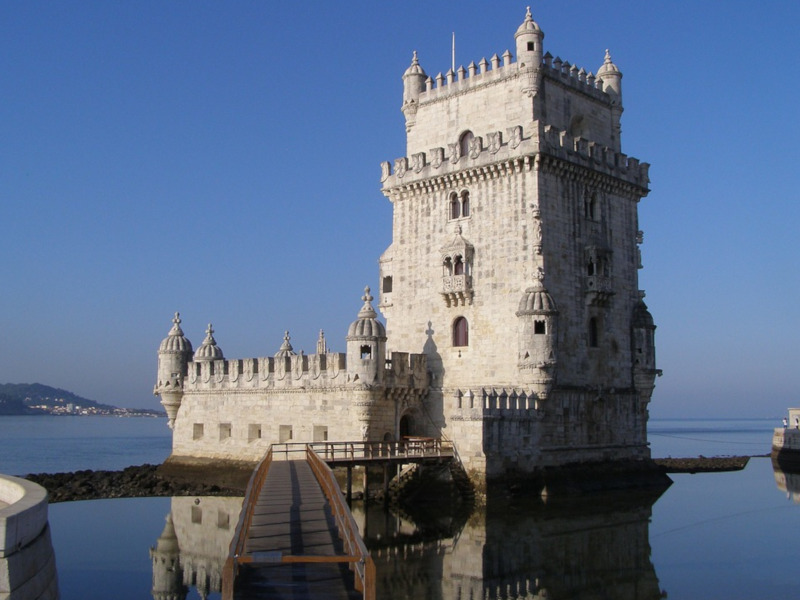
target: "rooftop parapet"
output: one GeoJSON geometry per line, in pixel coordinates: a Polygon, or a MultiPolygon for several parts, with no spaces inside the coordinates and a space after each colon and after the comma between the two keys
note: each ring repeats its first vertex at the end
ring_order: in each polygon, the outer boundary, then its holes
{"type": "MultiPolygon", "coordinates": [[[[511,51],[507,50],[500,57],[495,53],[489,60],[483,58],[476,64],[473,60],[466,68],[462,65],[455,71],[449,69],[444,75],[440,72],[434,77],[428,77],[425,82],[425,86],[419,95],[418,102],[420,106],[481,87],[519,76],[521,71],[528,69],[527,65],[514,61],[511,51]]],[[[590,71],[553,56],[548,52],[544,56],[539,67],[545,76],[602,101],[611,102],[611,98],[604,88],[603,80],[590,71]]]]}
{"type": "MultiPolygon", "coordinates": [[[[209,390],[230,389],[252,390],[257,389],[317,389],[348,385],[346,353],[329,353],[311,355],[299,354],[289,356],[205,361],[193,361],[189,363],[183,386],[184,392],[200,392],[209,390]]],[[[422,389],[427,387],[427,360],[425,355],[393,352],[385,367],[385,387],[396,387],[422,389]]]]}

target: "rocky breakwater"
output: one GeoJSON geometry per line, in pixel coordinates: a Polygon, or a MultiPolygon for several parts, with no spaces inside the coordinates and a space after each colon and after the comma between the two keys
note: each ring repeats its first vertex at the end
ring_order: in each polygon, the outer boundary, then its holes
{"type": "Polygon", "coordinates": [[[245,490],[235,487],[226,487],[212,483],[171,478],[160,473],[157,465],[146,464],[139,466],[132,466],[120,471],[84,470],[69,473],[41,474],[29,474],[24,478],[40,485],[46,489],[51,503],[70,501],[100,499],[138,497],[198,496],[242,496],[245,490]]]}

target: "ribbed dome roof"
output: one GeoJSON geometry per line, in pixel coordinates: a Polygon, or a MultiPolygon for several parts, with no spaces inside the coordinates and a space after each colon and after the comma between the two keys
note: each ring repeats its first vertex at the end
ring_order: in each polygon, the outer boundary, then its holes
{"type": "Polygon", "coordinates": [[[632,324],[633,328],[642,329],[655,329],[656,327],[652,316],[643,300],[639,300],[636,307],[634,309],[632,324]]]}
{"type": "Polygon", "coordinates": [[[200,347],[199,346],[194,355],[194,361],[207,361],[220,360],[224,358],[222,350],[216,345],[216,341],[213,336],[214,331],[210,322],[206,331],[206,336],[200,347]]]}
{"type": "Polygon", "coordinates": [[[417,50],[413,51],[413,55],[411,64],[408,68],[404,73],[404,76],[409,75],[420,75],[426,77],[426,74],[424,70],[419,64],[416,51],[417,50]]]}
{"type": "Polygon", "coordinates": [[[620,74],[618,67],[612,62],[609,50],[607,48],[605,52],[605,57],[603,65],[598,69],[597,76],[600,77],[604,75],[613,74],[620,74]]]}
{"type": "Polygon", "coordinates": [[[180,326],[181,320],[177,311],[172,321],[173,325],[167,337],[163,339],[159,347],[159,352],[182,353],[187,353],[191,354],[193,350],[191,342],[185,336],[180,326]]]}
{"type": "Polygon", "coordinates": [[[537,23],[532,19],[532,15],[529,7],[527,7],[525,19],[518,29],[515,34],[515,38],[520,35],[527,33],[541,33],[541,29],[537,23]]]}
{"type": "Polygon", "coordinates": [[[293,350],[290,340],[289,331],[287,330],[284,335],[284,339],[282,344],[278,352],[273,356],[276,358],[283,358],[289,356],[293,356],[296,354],[293,350]]]}
{"type": "Polygon", "coordinates": [[[370,302],[374,299],[370,294],[370,288],[365,286],[365,294],[362,298],[364,304],[358,314],[357,320],[352,323],[348,330],[347,339],[355,338],[359,339],[364,338],[377,338],[386,341],[386,333],[385,328],[381,322],[377,320],[377,315],[370,302]]]}
{"type": "Polygon", "coordinates": [[[536,279],[533,285],[526,289],[520,301],[517,313],[518,316],[527,315],[540,315],[557,314],[558,310],[554,301],[544,286],[541,279],[536,279]]]}

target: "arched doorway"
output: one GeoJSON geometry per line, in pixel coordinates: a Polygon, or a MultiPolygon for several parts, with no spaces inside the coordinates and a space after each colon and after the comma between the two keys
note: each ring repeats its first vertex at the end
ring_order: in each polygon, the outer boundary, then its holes
{"type": "Polygon", "coordinates": [[[414,422],[413,418],[410,414],[406,414],[401,417],[399,425],[399,439],[403,439],[412,435],[414,430],[414,422]]]}

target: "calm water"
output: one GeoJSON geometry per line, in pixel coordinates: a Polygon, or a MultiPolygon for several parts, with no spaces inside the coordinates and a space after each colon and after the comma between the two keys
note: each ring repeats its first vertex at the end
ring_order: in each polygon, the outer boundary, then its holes
{"type": "Polygon", "coordinates": [[[100,416],[90,417],[64,416],[0,416],[0,472],[15,475],[46,472],[68,472],[85,469],[102,470],[119,470],[131,465],[150,464],[160,464],[169,456],[171,445],[171,432],[167,426],[166,418],[124,418],[100,416]]]}
{"type": "MultiPolygon", "coordinates": [[[[379,597],[385,600],[429,598],[448,600],[566,598],[657,599],[665,592],[669,598],[781,599],[797,597],[796,566],[800,557],[800,503],[785,488],[785,480],[767,458],[754,458],[743,472],[673,476],[674,484],[658,498],[629,493],[594,496],[588,503],[544,504],[537,499],[515,500],[491,499],[487,511],[464,518],[426,519],[425,515],[402,516],[371,509],[367,515],[358,505],[353,509],[377,564],[379,597]]],[[[218,576],[242,499],[208,498],[155,498],[79,502],[50,505],[50,518],[62,599],[149,598],[172,591],[190,598],[218,598],[218,576]],[[179,567],[170,571],[165,567],[171,560],[179,567]]],[[[652,421],[650,430],[654,456],[768,453],[773,423],[767,420],[743,421],[652,421]]],[[[131,465],[154,460],[142,460],[155,440],[165,436],[144,419],[110,420],[140,423],[142,435],[129,456],[131,465]]],[[[114,446],[118,455],[121,441],[87,423],[84,438],[98,432],[95,449],[114,446]]],[[[17,457],[18,472],[50,470],[17,457]]],[[[68,450],[69,444],[51,430],[50,437],[37,438],[41,445],[54,438],[55,447],[68,450]]],[[[0,418],[0,441],[7,449],[6,425],[0,418]]],[[[135,425],[122,425],[128,438],[137,438],[135,425]]],[[[789,478],[789,491],[800,492],[797,476],[789,478]]],[[[15,448],[26,438],[19,434],[15,448]]],[[[70,429],[67,440],[79,432],[70,429]]]]}

